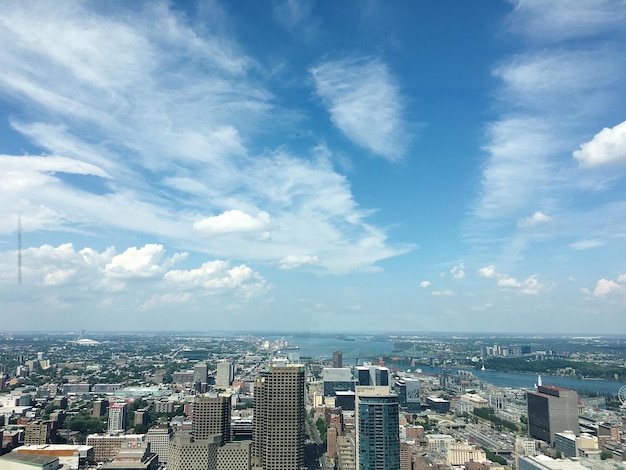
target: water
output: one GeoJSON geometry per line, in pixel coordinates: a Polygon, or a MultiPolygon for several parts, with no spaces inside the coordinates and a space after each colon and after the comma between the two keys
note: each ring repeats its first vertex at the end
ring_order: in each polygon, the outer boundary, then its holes
{"type": "MultiPolygon", "coordinates": [[[[344,357],[344,365],[354,364],[355,359],[346,356],[354,356],[353,352],[362,351],[374,352],[378,355],[390,355],[394,349],[391,341],[373,337],[369,339],[362,337],[352,337],[345,335],[305,335],[265,336],[269,340],[285,339],[289,344],[299,346],[300,356],[331,359],[333,351],[337,349],[342,350],[344,357]]],[[[581,379],[549,376],[542,376],[544,385],[552,385],[575,390],[580,393],[586,392],[591,393],[617,395],[619,389],[626,383],[613,381],[581,379]]],[[[531,374],[490,371],[472,370],[479,380],[489,383],[495,386],[522,389],[532,389],[537,381],[537,375],[531,374]]],[[[425,374],[441,374],[441,369],[436,367],[417,365],[425,374]]],[[[406,365],[387,364],[401,368],[407,368],[406,365]]]]}
{"type": "MultiPolygon", "coordinates": [[[[617,395],[619,389],[626,384],[621,382],[590,379],[581,379],[551,376],[542,375],[542,381],[543,385],[552,385],[574,390],[580,393],[586,392],[591,393],[617,395]]],[[[507,387],[521,389],[532,389],[537,382],[537,375],[531,374],[502,372],[485,370],[471,370],[472,373],[480,380],[498,387],[507,387]]],[[[442,369],[438,367],[422,366],[416,366],[426,374],[440,374],[442,369]]]]}

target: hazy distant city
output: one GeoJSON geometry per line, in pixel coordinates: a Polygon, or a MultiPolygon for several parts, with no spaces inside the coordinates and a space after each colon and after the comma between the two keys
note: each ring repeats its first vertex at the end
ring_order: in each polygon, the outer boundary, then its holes
{"type": "Polygon", "coordinates": [[[619,469],[626,456],[623,429],[626,418],[626,338],[621,336],[551,337],[513,335],[346,335],[247,333],[99,333],[83,331],[79,333],[22,333],[0,335],[0,418],[2,441],[1,469],[37,465],[41,468],[108,469],[315,469],[393,468],[401,470],[462,467],[480,470],[518,468],[541,470],[567,468],[619,469]]]}

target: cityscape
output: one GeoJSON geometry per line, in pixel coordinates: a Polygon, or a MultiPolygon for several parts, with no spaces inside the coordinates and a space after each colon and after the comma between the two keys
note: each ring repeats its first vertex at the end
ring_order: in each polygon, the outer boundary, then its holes
{"type": "Polygon", "coordinates": [[[423,334],[338,335],[262,333],[95,333],[83,331],[79,334],[51,332],[0,334],[0,433],[2,440],[0,468],[200,470],[381,469],[408,470],[446,469],[503,470],[509,468],[532,470],[621,469],[626,461],[626,336],[551,337],[514,335],[499,336],[423,334]]]}
{"type": "Polygon", "coordinates": [[[0,470],[626,470],[626,0],[0,0],[0,470]]]}

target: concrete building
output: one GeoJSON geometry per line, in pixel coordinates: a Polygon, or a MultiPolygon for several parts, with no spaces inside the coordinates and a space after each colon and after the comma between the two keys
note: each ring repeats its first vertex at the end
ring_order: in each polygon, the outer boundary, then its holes
{"type": "Polygon", "coordinates": [[[124,432],[126,428],[126,412],[127,408],[125,403],[111,403],[109,406],[108,429],[108,433],[115,433],[124,432]]]}
{"type": "Polygon", "coordinates": [[[303,364],[289,364],[285,362],[276,362],[265,369],[260,378],[255,381],[254,388],[254,416],[253,465],[268,470],[300,470],[304,463],[305,417],[304,387],[305,379],[305,369],[303,364]]]}
{"type": "Polygon", "coordinates": [[[230,441],[231,433],[230,425],[231,421],[231,395],[210,395],[206,394],[195,396],[193,400],[193,417],[192,426],[193,436],[195,440],[207,440],[210,436],[219,434],[221,436],[220,445],[230,441]]]}
{"type": "Polygon", "coordinates": [[[43,422],[39,421],[25,425],[24,442],[25,445],[36,445],[47,444],[51,443],[51,422],[47,421],[43,422]]]}
{"type": "Polygon", "coordinates": [[[482,462],[486,461],[486,452],[479,447],[481,446],[472,445],[461,443],[456,443],[448,446],[447,448],[446,459],[447,463],[453,466],[458,466],[465,465],[466,463],[471,461],[476,462],[482,462]]]}
{"type": "Polygon", "coordinates": [[[455,440],[453,436],[442,434],[429,434],[426,436],[427,446],[428,450],[432,452],[438,452],[447,453],[447,448],[455,442],[455,440]]]}
{"type": "Polygon", "coordinates": [[[59,466],[59,459],[55,457],[37,455],[23,454],[12,452],[2,456],[0,456],[0,468],[3,470],[33,470],[37,469],[46,470],[57,470],[59,466]]]}
{"type": "Polygon", "coordinates": [[[322,368],[323,394],[326,397],[333,397],[337,391],[355,391],[356,382],[353,377],[351,370],[348,368],[330,368],[326,367],[322,368]]]}
{"type": "Polygon", "coordinates": [[[356,386],[356,404],[355,408],[356,426],[356,456],[357,470],[397,470],[400,465],[399,410],[398,399],[397,395],[389,393],[389,386],[356,386]]]}
{"type": "Polygon", "coordinates": [[[561,451],[563,456],[573,458],[584,456],[595,453],[599,454],[598,437],[585,433],[581,433],[580,436],[576,436],[572,431],[565,431],[561,433],[555,433],[554,444],[555,449],[561,451]]]}
{"type": "Polygon", "coordinates": [[[405,377],[398,380],[395,385],[395,389],[397,394],[400,407],[409,411],[417,411],[421,408],[420,399],[420,383],[418,379],[405,377]]]}
{"type": "Polygon", "coordinates": [[[26,445],[18,447],[15,451],[20,454],[40,455],[41,456],[58,458],[60,465],[64,465],[66,469],[77,470],[85,466],[86,462],[90,462],[94,460],[93,446],[81,445],[49,444],[43,445],[26,445]]]}
{"type": "Polygon", "coordinates": [[[225,389],[231,386],[234,379],[234,369],[233,364],[227,360],[223,360],[217,363],[216,379],[215,383],[216,387],[225,389]]]}
{"type": "Polygon", "coordinates": [[[87,435],[86,445],[93,447],[94,456],[94,460],[98,462],[105,462],[113,460],[120,451],[122,444],[130,445],[145,444],[145,435],[141,434],[120,435],[98,434],[93,434],[88,436],[87,435]]]}
{"type": "Polygon", "coordinates": [[[343,368],[343,358],[342,351],[338,349],[333,352],[333,368],[343,368]]]}
{"type": "Polygon", "coordinates": [[[568,430],[577,435],[579,434],[578,407],[577,393],[575,391],[553,386],[538,386],[537,392],[527,392],[528,427],[530,436],[544,441],[553,444],[555,434],[568,430]]]}
{"type": "Polygon", "coordinates": [[[216,470],[217,466],[217,455],[218,449],[221,439],[221,435],[216,435],[207,440],[195,440],[189,433],[177,433],[170,442],[168,461],[168,470],[216,470]]]}
{"type": "Polygon", "coordinates": [[[123,444],[112,462],[106,463],[102,466],[102,470],[157,470],[159,466],[157,455],[149,451],[149,445],[145,442],[139,442],[137,443],[129,443],[123,444]]]}
{"type": "Polygon", "coordinates": [[[155,426],[149,429],[146,435],[146,441],[149,445],[152,453],[156,454],[160,463],[166,463],[168,458],[169,448],[169,443],[172,436],[172,429],[167,425],[160,426],[155,426]]]}
{"type": "Polygon", "coordinates": [[[206,363],[196,363],[193,368],[193,382],[202,384],[207,383],[208,373],[208,367],[206,363]]]}
{"type": "Polygon", "coordinates": [[[92,411],[92,416],[95,417],[99,417],[103,416],[106,412],[109,403],[108,400],[95,400],[93,404],[92,411]]]}
{"type": "Polygon", "coordinates": [[[356,367],[358,385],[363,386],[390,386],[390,374],[388,368],[379,366],[365,365],[367,366],[360,366],[356,367]]]}
{"type": "Polygon", "coordinates": [[[238,442],[230,442],[217,449],[217,470],[251,470],[251,441],[240,441],[238,442]]]}

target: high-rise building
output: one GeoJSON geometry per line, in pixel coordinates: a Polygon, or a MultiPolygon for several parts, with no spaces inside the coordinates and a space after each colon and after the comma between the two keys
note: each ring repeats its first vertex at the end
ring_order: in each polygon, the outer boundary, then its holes
{"type": "Polygon", "coordinates": [[[111,403],[109,406],[108,429],[108,433],[114,433],[123,432],[126,428],[126,404],[122,403],[111,403]]]}
{"type": "Polygon", "coordinates": [[[234,370],[233,365],[229,360],[224,360],[217,363],[216,381],[215,385],[219,388],[227,388],[231,386],[234,378],[234,370]]]}
{"type": "Polygon", "coordinates": [[[206,363],[196,363],[193,368],[193,382],[202,384],[207,383],[208,373],[208,368],[206,363]]]}
{"type": "Polygon", "coordinates": [[[157,454],[159,463],[166,463],[168,458],[169,446],[169,442],[172,436],[172,429],[167,425],[158,425],[148,429],[146,436],[146,440],[149,446],[151,452],[157,454]]]}
{"type": "Polygon", "coordinates": [[[206,394],[195,396],[193,400],[193,416],[192,429],[194,440],[207,440],[211,436],[219,434],[221,437],[220,445],[230,441],[231,403],[231,399],[230,395],[213,395],[206,394]]]}
{"type": "Polygon", "coordinates": [[[333,352],[333,368],[342,368],[343,366],[343,360],[342,351],[338,349],[333,352]]]}
{"type": "Polygon", "coordinates": [[[304,389],[305,377],[305,372],[303,364],[289,364],[283,361],[272,364],[266,368],[261,377],[255,381],[254,392],[254,426],[253,449],[253,465],[268,470],[300,470],[304,463],[305,417],[304,389]]]}
{"type": "Polygon", "coordinates": [[[389,387],[390,383],[390,378],[389,369],[386,367],[367,365],[363,366],[356,367],[358,385],[363,386],[385,386],[389,387]]]}
{"type": "Polygon", "coordinates": [[[167,468],[170,470],[216,470],[217,466],[217,454],[220,441],[220,436],[216,435],[207,440],[198,440],[193,438],[190,434],[184,433],[176,433],[170,442],[167,468]]]}
{"type": "Polygon", "coordinates": [[[536,392],[527,392],[528,426],[530,436],[553,444],[555,437],[555,433],[559,433],[567,430],[572,432],[576,435],[579,435],[578,402],[577,392],[559,387],[553,386],[545,386],[539,385],[536,392]]]}
{"type": "Polygon", "coordinates": [[[389,393],[389,388],[385,386],[357,386],[356,391],[356,448],[357,470],[398,470],[400,466],[399,410],[397,395],[389,393]]]}

